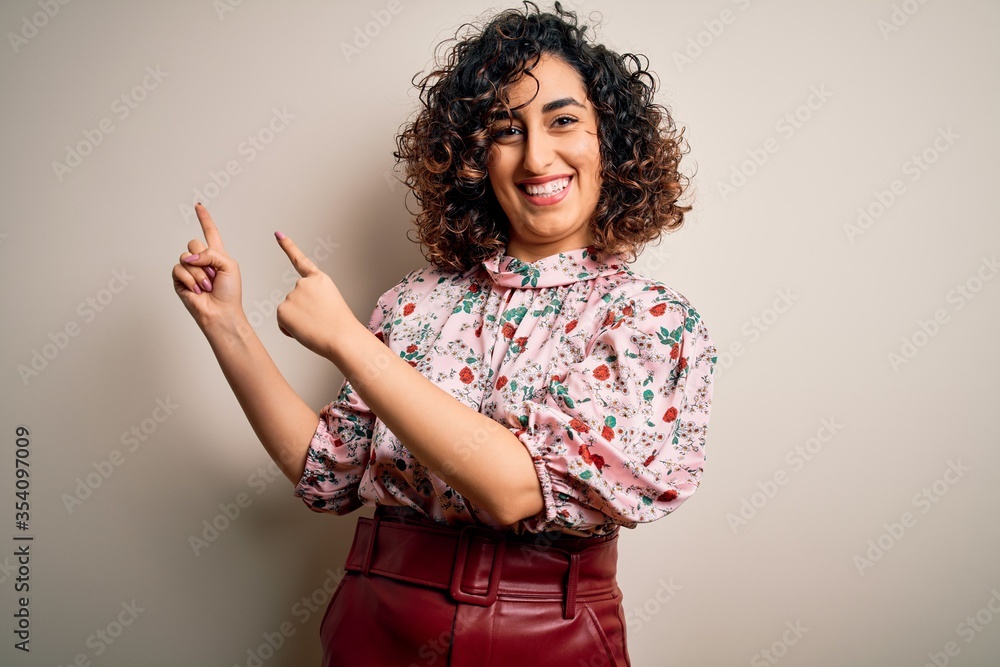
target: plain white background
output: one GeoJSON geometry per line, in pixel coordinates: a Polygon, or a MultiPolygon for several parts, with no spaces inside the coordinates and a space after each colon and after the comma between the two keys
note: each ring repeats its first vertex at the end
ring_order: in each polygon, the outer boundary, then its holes
{"type": "MultiPolygon", "coordinates": [[[[317,410],[333,398],[342,378],[334,367],[278,332],[272,311],[293,283],[272,231],[287,233],[333,277],[360,319],[367,319],[378,295],[424,261],[406,235],[411,220],[392,172],[395,133],[415,107],[411,77],[430,66],[433,46],[494,4],[481,2],[363,2],[55,2],[16,0],[1,8],[3,213],[0,217],[4,368],[0,457],[0,663],[16,665],[153,665],[310,665],[318,662],[320,617],[301,598],[324,600],[323,581],[343,563],[355,519],[309,512],[283,477],[267,477],[268,459],[242,414],[205,340],[173,292],[170,269],[198,229],[190,205],[199,197],[208,205],[243,272],[245,305],[271,355],[294,387],[317,410]],[[31,433],[30,655],[14,649],[15,426],[31,433]],[[224,528],[199,548],[191,545],[213,521],[224,528]],[[221,514],[241,493],[247,503],[231,521],[221,514]],[[276,652],[265,648],[282,626],[292,629],[276,652]]],[[[998,302],[996,210],[997,4],[985,1],[933,2],[610,2],[583,0],[569,5],[602,16],[597,38],[617,50],[645,53],[661,83],[659,98],[686,129],[694,209],[683,229],[645,252],[634,267],[680,290],[702,313],[720,354],[703,486],[676,514],[622,535],[620,569],[634,665],[991,665],[1000,653],[1000,553],[995,432],[998,302]]]]}

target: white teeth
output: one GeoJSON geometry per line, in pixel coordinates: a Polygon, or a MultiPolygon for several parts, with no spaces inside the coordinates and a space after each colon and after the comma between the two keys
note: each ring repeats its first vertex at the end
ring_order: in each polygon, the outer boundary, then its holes
{"type": "Polygon", "coordinates": [[[551,196],[561,191],[568,186],[570,180],[568,177],[550,181],[544,184],[526,184],[525,189],[528,194],[534,196],[551,196]]]}

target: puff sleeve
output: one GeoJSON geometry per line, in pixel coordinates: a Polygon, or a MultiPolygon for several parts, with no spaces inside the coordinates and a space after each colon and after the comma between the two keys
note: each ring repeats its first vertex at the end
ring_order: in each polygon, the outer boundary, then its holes
{"type": "Polygon", "coordinates": [[[702,476],[717,350],[699,313],[680,295],[659,284],[614,299],[604,297],[610,304],[596,316],[601,318],[595,335],[580,342],[580,360],[568,366],[566,373],[553,375],[543,396],[512,406],[521,428],[511,427],[532,457],[543,491],[544,511],[521,522],[528,532],[567,529],[589,533],[606,533],[616,524],[627,527],[659,519],[677,509],[697,489],[702,476]]]}
{"type": "MultiPolygon", "coordinates": [[[[308,448],[305,467],[301,479],[294,489],[294,494],[299,497],[314,511],[346,514],[363,506],[359,491],[361,480],[370,460],[372,448],[372,438],[376,417],[345,378],[336,399],[321,410],[318,424],[308,448]]],[[[387,340],[391,319],[391,303],[401,285],[397,285],[380,297],[368,323],[368,329],[383,342],[387,340]]]]}

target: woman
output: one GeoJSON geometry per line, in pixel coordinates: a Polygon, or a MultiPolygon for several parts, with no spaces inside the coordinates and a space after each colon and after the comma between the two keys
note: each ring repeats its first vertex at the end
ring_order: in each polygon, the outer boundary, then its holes
{"type": "Polygon", "coordinates": [[[375,519],[360,518],[344,576],[328,608],[321,628],[325,665],[629,665],[622,600],[615,578],[618,529],[663,518],[691,495],[701,479],[716,351],[698,311],[676,290],[632,272],[625,266],[646,243],[682,224],[681,138],[665,108],[653,103],[654,82],[635,55],[619,55],[585,40],[585,29],[556,2],[554,15],[527,3],[524,12],[509,9],[454,45],[446,60],[420,83],[422,109],[399,135],[396,155],[422,208],[415,220],[428,265],[411,272],[380,298],[366,328],[353,316],[333,282],[279,231],[278,242],[302,277],[276,313],[281,330],[336,365],[346,377],[338,398],[317,414],[296,395],[272,363],[242,312],[239,273],[205,207],[195,206],[208,244],[193,239],[172,272],[178,294],[206,335],[258,438],[312,510],[342,514],[375,505],[375,519]]]}

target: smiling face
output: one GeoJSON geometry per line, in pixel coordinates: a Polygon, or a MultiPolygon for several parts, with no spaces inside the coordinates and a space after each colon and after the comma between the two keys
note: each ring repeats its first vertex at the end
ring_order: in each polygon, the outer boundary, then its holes
{"type": "Polygon", "coordinates": [[[532,70],[534,78],[523,76],[507,90],[514,117],[496,119],[489,130],[495,141],[488,164],[488,174],[493,191],[508,219],[509,239],[506,254],[530,262],[559,252],[586,247],[591,243],[590,222],[597,205],[601,188],[601,163],[597,113],[587,96],[581,77],[573,67],[557,57],[545,53],[532,70]],[[527,106],[517,108],[533,98],[527,106]]]}

